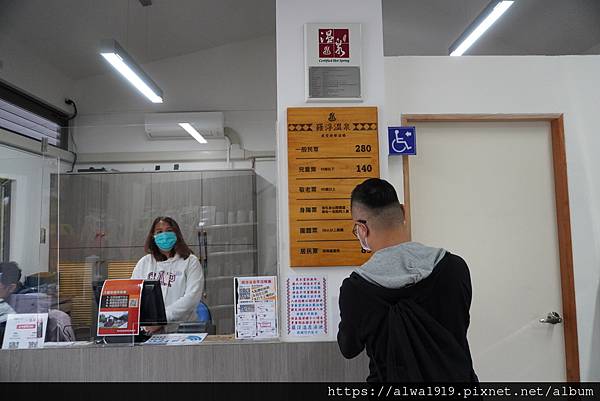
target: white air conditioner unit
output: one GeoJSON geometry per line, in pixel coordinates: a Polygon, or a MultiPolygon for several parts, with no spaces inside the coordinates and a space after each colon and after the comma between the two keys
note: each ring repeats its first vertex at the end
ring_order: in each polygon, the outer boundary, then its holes
{"type": "Polygon", "coordinates": [[[220,138],[224,137],[224,116],[222,112],[187,112],[185,113],[154,113],[145,115],[145,130],[146,134],[150,140],[165,140],[194,139],[179,124],[184,123],[188,123],[206,139],[216,138],[220,138]]]}

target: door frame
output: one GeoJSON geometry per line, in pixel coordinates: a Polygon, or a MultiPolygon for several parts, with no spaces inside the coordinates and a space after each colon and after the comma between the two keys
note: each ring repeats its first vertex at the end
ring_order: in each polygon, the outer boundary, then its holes
{"type": "MultiPolygon", "coordinates": [[[[566,156],[564,133],[564,119],[563,114],[402,114],[402,126],[426,122],[514,122],[527,121],[550,122],[552,150],[557,227],[559,251],[565,349],[566,376],[567,382],[580,382],[580,374],[575,291],[574,284],[572,243],[566,156]]],[[[411,234],[410,180],[409,173],[409,156],[403,156],[403,183],[407,230],[410,240],[411,234]]]]}

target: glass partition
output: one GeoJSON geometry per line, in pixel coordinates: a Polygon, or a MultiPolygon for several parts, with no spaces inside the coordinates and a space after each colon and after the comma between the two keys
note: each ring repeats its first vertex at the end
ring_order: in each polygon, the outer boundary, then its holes
{"type": "Polygon", "coordinates": [[[57,159],[26,152],[5,146],[0,146],[0,263],[0,329],[3,349],[28,348],[35,348],[43,346],[44,340],[50,342],[74,339],[71,321],[67,312],[69,307],[59,295],[59,276],[56,263],[58,250],[53,240],[57,227],[49,202],[51,191],[51,176],[59,174],[60,163],[57,159]],[[18,336],[12,327],[29,327],[18,322],[33,325],[30,331],[18,336]]]}
{"type": "MultiPolygon", "coordinates": [[[[254,170],[239,170],[128,172],[90,172],[59,174],[51,177],[51,209],[56,211],[58,229],[51,235],[57,257],[55,264],[59,273],[59,297],[71,305],[69,311],[76,340],[103,342],[105,338],[97,338],[99,292],[105,279],[133,278],[160,281],[169,325],[149,329],[169,333],[205,333],[232,336],[235,328],[234,277],[274,275],[276,266],[259,267],[259,247],[258,228],[263,220],[272,224],[274,220],[274,209],[260,210],[257,199],[257,178],[254,170]],[[155,236],[158,230],[178,231],[177,242],[172,254],[157,251],[155,236]],[[167,228],[152,224],[157,217],[166,217],[167,228]],[[179,237],[187,246],[181,246],[179,237]]],[[[272,260],[273,238],[267,248],[272,260]]]]}
{"type": "MultiPolygon", "coordinates": [[[[98,328],[119,328],[124,322],[124,315],[99,313],[102,287],[107,279],[137,279],[159,282],[165,308],[167,324],[144,308],[163,308],[159,305],[144,306],[144,295],[140,305],[143,327],[154,333],[207,333],[223,339],[235,339],[235,277],[277,276],[277,223],[274,159],[258,162],[243,158],[246,152],[224,151],[220,143],[213,144],[205,162],[201,152],[194,163],[176,164],[176,170],[154,170],[154,161],[127,164],[119,162],[73,165],[59,159],[0,146],[0,262],[10,264],[6,269],[15,271],[14,285],[6,296],[6,316],[39,313],[47,317],[43,347],[132,345],[147,338],[127,336],[110,337],[98,335],[98,328]],[[157,227],[152,224],[157,217],[170,217],[168,232],[177,227],[177,245],[171,254],[162,252],[157,247],[157,227]],[[213,156],[220,151],[222,160],[213,156]]],[[[122,128],[141,129],[145,127],[137,125],[122,128]]]]}

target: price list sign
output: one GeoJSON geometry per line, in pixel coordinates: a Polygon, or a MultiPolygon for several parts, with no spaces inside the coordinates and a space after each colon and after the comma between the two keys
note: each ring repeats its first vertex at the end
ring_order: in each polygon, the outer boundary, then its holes
{"type": "Polygon", "coordinates": [[[288,143],[288,155],[291,267],[357,266],[365,262],[370,256],[363,252],[352,232],[353,225],[350,210],[350,195],[354,187],[368,178],[379,177],[378,120],[376,107],[325,107],[321,108],[288,108],[287,119],[288,143]]]}

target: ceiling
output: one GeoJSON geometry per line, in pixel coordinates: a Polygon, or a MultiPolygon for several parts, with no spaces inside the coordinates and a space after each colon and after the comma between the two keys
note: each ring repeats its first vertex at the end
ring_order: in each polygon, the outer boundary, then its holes
{"type": "Polygon", "coordinates": [[[0,0],[0,35],[6,35],[40,56],[73,80],[107,71],[107,65],[100,60],[98,53],[99,44],[102,39],[117,39],[139,63],[143,63],[190,53],[230,43],[243,41],[275,33],[275,0],[152,0],[152,6],[144,7],[137,0],[0,0]]]}
{"type": "MultiPolygon", "coordinates": [[[[516,0],[510,9],[467,51],[466,55],[553,55],[600,54],[600,0],[516,0]]],[[[488,4],[490,0],[383,0],[384,50],[386,56],[413,55],[447,55],[449,47],[461,34],[470,23],[488,4]]]]}
{"type": "MultiPolygon", "coordinates": [[[[100,60],[97,52],[100,39],[115,38],[141,63],[182,55],[230,43],[243,41],[275,33],[275,0],[152,0],[152,6],[142,7],[138,0],[0,0],[0,38],[15,41],[46,61],[72,79],[77,79],[106,72],[108,66],[100,60]]],[[[467,53],[473,55],[533,55],[600,54],[600,0],[518,0],[509,10],[467,53]]],[[[446,55],[450,45],[487,4],[490,0],[383,0],[384,49],[387,56],[404,55],[446,55]]],[[[11,56],[0,54],[0,59],[11,56]]]]}

